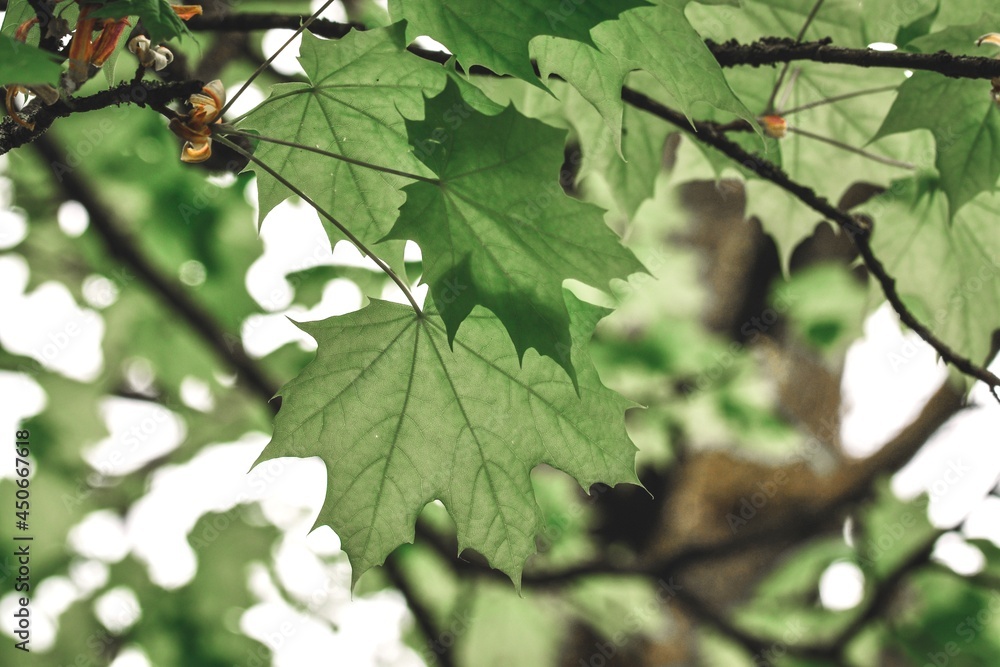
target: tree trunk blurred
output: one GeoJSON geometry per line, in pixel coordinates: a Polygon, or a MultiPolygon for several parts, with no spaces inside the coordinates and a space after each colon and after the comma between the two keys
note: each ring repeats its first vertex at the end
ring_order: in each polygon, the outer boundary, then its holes
{"type": "MultiPolygon", "coordinates": [[[[807,540],[823,534],[840,534],[851,508],[870,493],[873,478],[897,471],[961,404],[961,392],[945,384],[910,427],[872,457],[864,460],[847,460],[840,448],[841,383],[842,359],[831,365],[787,335],[782,320],[748,341],[743,325],[766,310],[773,282],[781,279],[778,252],[758,221],[744,219],[744,194],[739,182],[693,182],[682,187],[682,198],[690,214],[689,228],[680,243],[691,244],[703,257],[702,278],[710,297],[702,319],[706,329],[747,346],[777,386],[780,413],[817,444],[818,457],[779,465],[751,458],[742,452],[738,441],[717,449],[683,452],[665,476],[647,475],[647,485],[656,497],[619,488],[607,494],[605,525],[644,525],[649,532],[639,547],[638,561],[647,565],[664,562],[695,547],[719,547],[722,555],[687,564],[672,573],[685,593],[665,607],[673,632],[656,640],[628,645],[602,664],[659,667],[703,664],[698,655],[696,628],[708,618],[726,618],[734,607],[752,596],[756,585],[807,540]]],[[[849,239],[822,223],[796,250],[792,259],[792,272],[823,262],[849,263],[854,257],[849,239]]],[[[576,667],[593,664],[594,647],[601,639],[589,628],[577,627],[562,664],[576,667]]],[[[848,194],[849,198],[871,196],[871,191],[848,194]]]]}

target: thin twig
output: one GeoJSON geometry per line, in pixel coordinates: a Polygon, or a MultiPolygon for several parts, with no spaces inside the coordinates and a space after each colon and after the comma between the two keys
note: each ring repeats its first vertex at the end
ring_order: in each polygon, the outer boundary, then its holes
{"type": "Polygon", "coordinates": [[[749,153],[723,135],[714,124],[696,121],[692,125],[684,115],[631,88],[623,87],[622,98],[629,104],[670,122],[699,141],[715,148],[739,164],[784,190],[846,231],[856,246],[867,268],[879,283],[886,298],[904,323],[937,351],[941,358],[967,375],[982,381],[992,388],[1000,387],[1000,378],[984,367],[959,354],[921,323],[903,302],[895,286],[895,281],[874,254],[870,246],[871,222],[859,216],[854,216],[836,207],[809,187],[792,180],[780,167],[765,159],[749,153]]]}
{"type": "Polygon", "coordinates": [[[792,72],[787,85],[779,101],[778,102],[774,113],[784,116],[785,115],[782,110],[787,102],[802,71],[801,67],[796,67],[792,72]]]}
{"type": "Polygon", "coordinates": [[[286,41],[250,75],[240,88],[224,106],[219,113],[219,117],[223,117],[231,106],[262,72],[266,70],[277,57],[286,48],[326,10],[336,0],[326,0],[326,2],[307,18],[302,23],[286,41]]]}
{"type": "MultiPolygon", "coordinates": [[[[786,62],[783,67],[773,87],[766,104],[764,114],[773,113],[775,100],[790,66],[790,62],[786,62]]],[[[807,16],[798,34],[795,39],[796,44],[801,43],[805,33],[823,4],[825,0],[816,0],[810,12],[807,16]]]]}
{"type": "Polygon", "coordinates": [[[216,136],[215,139],[232,150],[254,163],[311,206],[332,224],[342,233],[363,253],[371,258],[375,263],[401,290],[419,317],[423,314],[415,298],[406,284],[387,263],[370,250],[364,243],[345,226],[299,188],[286,179],[280,174],[250,153],[223,136],[216,136]]]}
{"type": "Polygon", "coordinates": [[[806,137],[834,146],[845,151],[850,152],[886,165],[911,170],[916,169],[916,166],[910,163],[878,155],[850,145],[835,139],[816,134],[800,128],[792,126],[788,126],[787,131],[806,137]]]}
{"type": "Polygon", "coordinates": [[[91,187],[76,170],[65,170],[60,167],[67,164],[68,156],[50,137],[39,137],[33,144],[54,172],[56,181],[69,199],[79,201],[88,212],[91,225],[109,255],[119,261],[186,322],[226,365],[236,371],[238,381],[275,410],[278,404],[270,402],[277,392],[278,384],[266,376],[262,368],[247,355],[238,338],[229,335],[210,313],[190,297],[181,285],[161,272],[122,229],[124,225],[117,218],[116,214],[101,201],[91,187]]]}
{"type": "Polygon", "coordinates": [[[789,109],[780,111],[780,116],[787,117],[797,113],[822,106],[857,97],[897,90],[899,85],[888,85],[885,86],[856,91],[826,98],[789,109]]]}
{"type": "Polygon", "coordinates": [[[328,157],[351,164],[381,172],[436,185],[441,185],[440,180],[398,170],[342,155],[315,147],[240,130],[227,125],[218,125],[213,129],[226,135],[234,135],[299,149],[328,157]]]}

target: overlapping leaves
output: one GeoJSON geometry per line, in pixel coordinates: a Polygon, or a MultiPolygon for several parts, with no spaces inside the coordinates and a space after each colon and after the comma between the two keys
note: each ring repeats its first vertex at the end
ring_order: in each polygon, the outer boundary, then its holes
{"type": "MultiPolygon", "coordinates": [[[[458,524],[461,545],[475,548],[515,580],[533,548],[537,517],[528,473],[542,461],[568,471],[584,485],[634,480],[634,449],[624,432],[623,412],[628,403],[601,385],[583,347],[600,314],[563,293],[563,281],[573,278],[600,288],[643,268],[605,223],[600,208],[567,197],[558,184],[566,133],[521,115],[514,107],[500,108],[448,69],[407,54],[402,24],[330,42],[306,36],[300,58],[310,83],[282,85],[241,124],[261,136],[255,155],[383,254],[387,241],[416,240],[434,304],[426,315],[378,300],[354,314],[302,327],[319,341],[318,359],[284,389],[273,441],[262,457],[320,454],[328,464],[328,500],[319,520],[339,532],[358,576],[412,536],[415,517],[430,499],[444,500],[458,524]],[[556,361],[524,355],[529,347],[556,361]]],[[[283,183],[265,173],[258,175],[261,217],[291,193],[283,183]]]]}
{"type": "MultiPolygon", "coordinates": [[[[875,138],[926,129],[933,135],[935,143],[935,164],[940,174],[940,185],[948,199],[950,215],[954,214],[980,193],[993,191],[1000,176],[1000,112],[992,98],[989,81],[956,79],[930,72],[916,72],[901,86],[899,94],[875,138]]],[[[984,21],[973,25],[952,27],[913,41],[908,45],[908,49],[932,53],[942,50],[961,55],[986,55],[990,53],[975,48],[976,39],[984,30],[983,25],[995,27],[1000,17],[986,16],[984,21]]]]}
{"type": "Polygon", "coordinates": [[[455,83],[450,83],[440,95],[427,101],[424,121],[406,121],[416,154],[439,179],[437,183],[416,182],[404,188],[407,198],[389,238],[415,240],[423,250],[425,277],[450,337],[476,305],[483,305],[500,317],[520,356],[530,347],[556,360],[572,376],[574,372],[570,355],[569,316],[562,298],[562,281],[572,278],[603,289],[610,281],[643,270],[640,264],[605,224],[600,208],[571,199],[563,193],[557,181],[566,133],[520,115],[512,106],[495,116],[478,113],[464,101],[455,83]]]}
{"type": "Polygon", "coordinates": [[[891,274],[898,278],[897,286],[901,295],[927,325],[948,344],[973,360],[985,360],[990,347],[991,332],[1000,326],[1000,236],[997,232],[997,221],[1000,217],[1000,195],[981,194],[949,220],[948,206],[936,182],[923,176],[894,182],[885,194],[865,205],[865,209],[876,221],[873,248],[891,274]]]}
{"type": "Polygon", "coordinates": [[[614,19],[623,11],[646,4],[645,0],[607,0],[600,2],[553,2],[549,0],[498,0],[483,3],[478,0],[390,0],[389,7],[394,20],[405,19],[408,23],[408,35],[411,39],[423,35],[429,35],[449,48],[466,68],[476,65],[483,65],[498,74],[512,74],[526,81],[538,82],[529,58],[529,43],[535,36],[546,35],[561,37],[591,44],[590,30],[601,22],[614,19]]]}
{"type": "Polygon", "coordinates": [[[678,1],[659,6],[634,9],[623,14],[619,20],[604,23],[594,29],[593,36],[596,48],[585,43],[555,38],[539,38],[532,47],[544,75],[557,74],[568,81],[600,112],[620,149],[623,109],[620,91],[630,71],[643,70],[652,75],[669,97],[668,101],[685,114],[693,115],[696,106],[712,108],[754,123],[753,115],[731,90],[718,63],[684,15],[683,6],[686,2],[678,1]]]}
{"type": "MultiPolygon", "coordinates": [[[[403,116],[413,118],[422,116],[424,94],[432,94],[444,88],[446,69],[406,53],[402,24],[383,29],[352,33],[334,42],[304,34],[299,57],[310,83],[277,84],[268,100],[253,110],[239,126],[273,138],[320,149],[417,175],[433,175],[412,153],[406,134],[403,116]]],[[[404,199],[400,189],[409,179],[291,147],[262,141],[255,155],[285,177],[349,227],[364,243],[375,243],[389,231],[404,199]]],[[[259,215],[261,220],[292,192],[261,169],[258,174],[259,215]]],[[[388,252],[389,256],[401,256],[401,247],[388,252]]],[[[334,241],[342,238],[330,227],[334,241]]]]}
{"type": "MultiPolygon", "coordinates": [[[[458,525],[459,546],[475,548],[517,583],[538,522],[530,480],[532,467],[544,462],[567,471],[582,483],[634,481],[634,450],[621,425],[626,402],[602,386],[583,347],[601,313],[564,294],[563,281],[572,278],[600,288],[643,268],[605,224],[600,209],[567,197],[558,185],[566,132],[474,97],[468,83],[449,70],[406,54],[407,35],[429,34],[452,48],[464,65],[482,64],[537,85],[527,57],[529,40],[540,35],[553,36],[533,42],[543,75],[560,73],[598,110],[616,138],[621,121],[620,87],[630,71],[646,70],[674,104],[687,111],[700,101],[729,116],[754,117],[733,93],[681,9],[683,2],[629,10],[634,4],[582,10],[573,26],[543,29],[531,3],[510,1],[525,11],[492,32],[483,29],[510,5],[420,4],[394,0],[391,11],[414,22],[330,42],[306,37],[301,58],[310,83],[281,86],[243,125],[289,144],[285,147],[262,139],[257,155],[351,227],[364,242],[414,240],[420,245],[432,302],[425,314],[378,300],[350,315],[302,326],[320,343],[317,360],[282,390],[284,401],[272,440],[261,459],[318,453],[328,465],[329,492],[318,522],[331,525],[341,537],[357,577],[412,537],[417,515],[428,501],[442,499],[458,525]],[[668,50],[653,48],[654,38],[667,34],[674,42],[668,50]],[[327,156],[301,150],[303,146],[324,149],[327,156]],[[354,163],[335,160],[329,152],[349,157],[354,163]]],[[[877,168],[842,169],[830,180],[828,153],[795,140],[770,155],[797,179],[824,182],[834,200],[850,182],[877,168]]],[[[881,119],[870,112],[868,99],[822,110],[804,109],[802,119],[820,120],[833,138],[859,146],[873,136],[881,119]]],[[[931,255],[943,246],[973,250],[983,221],[970,218],[963,232],[935,226],[932,234],[897,234],[931,255]]],[[[804,70],[785,105],[802,105],[838,90],[838,72],[804,70]]],[[[971,277],[935,255],[948,274],[923,296],[928,311],[947,302],[971,277]]],[[[968,316],[952,310],[941,330],[962,350],[983,351],[984,340],[965,337],[957,323],[968,316]]],[[[261,176],[261,216],[290,193],[277,179],[261,176]]],[[[880,229],[880,242],[890,268],[912,275],[907,258],[880,229]]],[[[623,187],[612,193],[623,210],[630,213],[646,194],[623,187]]],[[[750,14],[768,34],[781,10],[758,5],[750,14]]],[[[894,194],[880,206],[920,208],[926,200],[894,194]]],[[[768,88],[758,82],[756,106],[764,112],[768,88]]],[[[807,228],[795,227],[785,251],[807,228]]],[[[657,165],[658,147],[646,167],[657,165]]],[[[879,83],[900,81],[887,74],[879,83]]]]}
{"type": "Polygon", "coordinates": [[[456,522],[460,549],[473,547],[518,584],[523,561],[533,552],[538,516],[529,474],[536,465],[545,462],[574,476],[585,489],[599,480],[607,483],[634,482],[634,447],[625,434],[623,412],[629,403],[602,385],[585,350],[591,331],[605,312],[567,295],[579,395],[564,371],[551,361],[531,355],[520,362],[497,319],[482,309],[473,312],[452,345],[443,322],[432,308],[421,316],[404,306],[374,300],[362,311],[300,326],[318,341],[317,359],[279,392],[285,401],[276,419],[274,437],[260,458],[318,455],[326,462],[329,479],[326,501],[316,523],[329,525],[337,532],[352,563],[354,579],[383,560],[396,546],[413,540],[415,518],[428,502],[440,498],[456,522]]]}

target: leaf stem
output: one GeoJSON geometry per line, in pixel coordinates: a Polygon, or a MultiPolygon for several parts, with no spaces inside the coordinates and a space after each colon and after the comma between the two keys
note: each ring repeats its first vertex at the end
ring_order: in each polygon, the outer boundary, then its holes
{"type": "Polygon", "coordinates": [[[235,135],[299,149],[315,153],[351,164],[381,172],[424,182],[440,186],[440,180],[386,167],[322,149],[276,138],[247,132],[227,125],[220,125],[213,128],[219,132],[229,135],[235,135]]]}
{"type": "Polygon", "coordinates": [[[779,115],[784,115],[781,110],[784,108],[793,90],[797,80],[803,69],[797,66],[792,72],[781,98],[777,103],[775,109],[775,113],[779,115]]]}
{"type": "Polygon", "coordinates": [[[910,170],[916,169],[916,166],[908,162],[900,161],[863,150],[840,141],[820,135],[795,127],[789,126],[787,131],[806,137],[823,142],[841,149],[864,157],[883,164],[910,170]]]}
{"type": "Polygon", "coordinates": [[[812,102],[779,112],[784,118],[796,113],[829,104],[866,95],[875,94],[892,91],[897,89],[898,85],[889,85],[862,90],[831,97],[812,102]]]}
{"type": "Polygon", "coordinates": [[[230,100],[226,102],[219,114],[220,118],[224,117],[225,113],[232,105],[263,71],[268,68],[281,52],[290,45],[292,41],[308,28],[335,0],[327,0],[324,4],[307,18],[283,44],[252,73],[230,100]]]}
{"type": "Polygon", "coordinates": [[[346,227],[315,201],[269,166],[252,154],[228,139],[224,136],[215,136],[216,140],[254,163],[306,202],[338,229],[362,252],[370,257],[376,264],[401,290],[419,317],[423,315],[422,311],[408,286],[390,266],[373,252],[356,236],[346,227]]]}
{"type": "MultiPolygon", "coordinates": [[[[764,113],[765,115],[773,112],[775,100],[789,69],[790,63],[786,62],[783,67],[769,97],[764,113]]],[[[806,18],[804,23],[795,39],[796,44],[800,43],[819,10],[822,6],[825,0],[816,0],[812,8],[806,18]]]]}

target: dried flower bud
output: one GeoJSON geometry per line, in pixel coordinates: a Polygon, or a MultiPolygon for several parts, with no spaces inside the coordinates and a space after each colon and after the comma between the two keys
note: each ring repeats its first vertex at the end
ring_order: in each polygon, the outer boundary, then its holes
{"type": "Polygon", "coordinates": [[[150,39],[142,34],[131,39],[128,44],[128,48],[132,53],[136,55],[139,61],[144,67],[152,68],[156,71],[161,71],[173,61],[174,57],[171,51],[166,47],[162,45],[152,46],[150,39]]]}
{"type": "Polygon", "coordinates": [[[778,115],[768,115],[760,118],[761,126],[765,134],[769,137],[777,139],[783,138],[787,135],[788,127],[787,121],[782,117],[778,115]]]}
{"type": "Polygon", "coordinates": [[[980,46],[984,44],[989,44],[1000,47],[1000,33],[994,33],[988,33],[980,37],[976,42],[976,46],[980,46]]]}
{"type": "Polygon", "coordinates": [[[171,8],[180,19],[186,21],[192,18],[203,14],[203,7],[200,5],[170,5],[171,8]]]}
{"type": "Polygon", "coordinates": [[[211,125],[220,115],[225,99],[225,89],[221,81],[215,80],[203,86],[202,91],[189,96],[189,103],[192,107],[185,119],[177,118],[171,121],[170,126],[171,131],[185,140],[181,155],[181,161],[189,163],[195,163],[207,161],[212,155],[211,125]]]}

